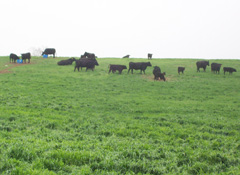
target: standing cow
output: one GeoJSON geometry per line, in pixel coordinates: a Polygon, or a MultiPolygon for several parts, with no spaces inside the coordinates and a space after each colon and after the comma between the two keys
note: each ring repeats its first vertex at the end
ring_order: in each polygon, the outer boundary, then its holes
{"type": "Polygon", "coordinates": [[[128,74],[131,69],[131,73],[133,74],[133,69],[138,70],[140,69],[140,73],[142,73],[142,71],[143,71],[145,75],[145,71],[147,67],[148,66],[152,66],[150,62],[134,62],[136,63],[132,62],[129,62],[129,67],[128,74]]]}
{"type": "Polygon", "coordinates": [[[45,52],[42,52],[42,55],[53,55],[53,58],[55,58],[55,54],[56,52],[55,48],[47,48],[43,51],[45,52]]]}
{"type": "Polygon", "coordinates": [[[88,69],[92,69],[93,72],[94,69],[96,64],[97,67],[99,65],[97,61],[98,60],[84,59],[78,59],[80,60],[76,60],[76,64],[74,70],[74,72],[77,68],[79,72],[79,70],[80,66],[82,71],[82,67],[86,67],[86,72],[88,69]]]}
{"type": "Polygon", "coordinates": [[[26,64],[26,59],[28,59],[28,63],[30,63],[31,55],[29,52],[27,53],[21,54],[22,58],[22,59],[26,64]]]}
{"type": "Polygon", "coordinates": [[[206,69],[206,66],[209,66],[209,61],[198,61],[197,63],[196,61],[197,68],[197,72],[200,72],[200,70],[198,69],[203,68],[205,73],[206,69]]]}
{"type": "Polygon", "coordinates": [[[178,67],[178,72],[179,76],[181,71],[183,75],[185,68],[186,67],[178,67]]]}
{"type": "Polygon", "coordinates": [[[232,72],[237,72],[237,70],[231,67],[223,67],[224,74],[225,76],[225,72],[229,72],[229,74],[232,74],[232,72]]]}
{"type": "Polygon", "coordinates": [[[220,73],[220,69],[222,64],[216,63],[212,63],[211,66],[211,71],[219,74],[220,73]]]}
{"type": "Polygon", "coordinates": [[[96,57],[94,53],[91,53],[85,52],[84,55],[81,55],[80,58],[87,59],[85,58],[89,59],[96,60],[96,57]]]}
{"type": "Polygon", "coordinates": [[[153,54],[148,53],[148,59],[152,59],[152,56],[153,54]]]}
{"type": "Polygon", "coordinates": [[[9,57],[10,57],[10,64],[11,62],[11,61],[15,63],[16,63],[16,60],[19,59],[21,59],[15,54],[11,53],[9,57]]]}
{"type": "Polygon", "coordinates": [[[108,72],[109,74],[112,70],[112,73],[116,73],[114,72],[119,71],[119,74],[121,74],[123,69],[127,69],[128,68],[124,65],[116,65],[110,64],[109,67],[109,72],[108,72]]]}

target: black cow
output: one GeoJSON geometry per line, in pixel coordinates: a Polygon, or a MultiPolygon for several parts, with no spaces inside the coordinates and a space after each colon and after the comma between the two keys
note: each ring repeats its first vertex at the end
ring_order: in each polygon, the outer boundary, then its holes
{"type": "Polygon", "coordinates": [[[157,72],[160,72],[161,74],[161,70],[160,67],[156,66],[154,66],[153,72],[154,76],[157,72]]]}
{"type": "Polygon", "coordinates": [[[94,69],[96,64],[97,67],[99,65],[97,61],[98,60],[84,59],[78,59],[80,60],[76,60],[76,64],[74,70],[74,72],[77,68],[79,72],[79,70],[80,66],[82,71],[82,67],[86,67],[86,72],[88,69],[92,69],[93,72],[94,69]]]}
{"type": "Polygon", "coordinates": [[[220,69],[222,64],[216,63],[212,63],[211,66],[211,71],[217,73],[218,71],[218,75],[220,73],[220,69]]]}
{"type": "Polygon", "coordinates": [[[203,68],[205,73],[206,67],[207,66],[209,66],[209,61],[198,61],[197,63],[196,61],[197,68],[197,72],[200,72],[200,70],[198,69],[203,68]]]}
{"type": "Polygon", "coordinates": [[[85,52],[84,55],[81,55],[80,58],[87,59],[85,58],[89,59],[96,60],[96,57],[94,53],[91,53],[85,52]]]}
{"type": "Polygon", "coordinates": [[[152,59],[152,54],[148,53],[148,59],[152,59]]]}
{"type": "Polygon", "coordinates": [[[27,53],[21,54],[22,58],[22,59],[26,64],[26,59],[28,59],[28,63],[30,63],[31,55],[29,52],[27,53]]]}
{"type": "Polygon", "coordinates": [[[16,60],[19,59],[21,59],[15,54],[11,53],[10,56],[10,64],[11,62],[11,61],[15,63],[16,63],[16,60]]]}
{"type": "Polygon", "coordinates": [[[165,72],[161,73],[162,72],[156,72],[154,76],[154,80],[159,80],[159,78],[162,80],[166,81],[165,77],[166,73],[165,72]]]}
{"type": "Polygon", "coordinates": [[[229,67],[223,67],[224,74],[225,76],[225,72],[229,72],[229,74],[232,74],[232,72],[237,72],[237,70],[233,68],[229,67]]]}
{"type": "Polygon", "coordinates": [[[55,58],[55,54],[56,52],[55,48],[47,48],[43,51],[45,52],[42,52],[42,55],[53,55],[53,58],[55,58]]]}
{"type": "Polygon", "coordinates": [[[121,74],[123,69],[127,69],[128,68],[124,65],[114,65],[110,64],[109,67],[110,68],[108,73],[110,73],[112,70],[112,73],[116,73],[114,72],[119,71],[119,74],[121,74]]]}
{"type": "Polygon", "coordinates": [[[73,62],[77,60],[73,57],[71,58],[66,60],[62,60],[57,63],[57,64],[61,66],[62,65],[72,65],[73,62]]]}
{"type": "Polygon", "coordinates": [[[134,62],[136,63],[132,62],[129,62],[129,67],[128,74],[131,69],[131,73],[133,74],[133,69],[138,70],[140,69],[140,73],[142,73],[142,71],[143,71],[145,75],[145,71],[147,67],[148,66],[152,66],[150,62],[134,62]]]}
{"type": "Polygon", "coordinates": [[[127,55],[122,58],[129,58],[130,56],[131,55],[127,55]]]}
{"type": "Polygon", "coordinates": [[[183,75],[185,68],[186,67],[178,67],[178,72],[179,76],[181,71],[183,75]]]}
{"type": "Polygon", "coordinates": [[[155,65],[153,70],[154,80],[159,80],[159,78],[165,81],[166,81],[165,77],[166,73],[165,72],[161,73],[161,71],[160,67],[156,66],[155,65]]]}

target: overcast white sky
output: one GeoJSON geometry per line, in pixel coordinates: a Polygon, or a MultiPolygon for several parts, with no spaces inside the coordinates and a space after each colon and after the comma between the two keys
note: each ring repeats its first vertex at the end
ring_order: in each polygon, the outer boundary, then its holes
{"type": "Polygon", "coordinates": [[[136,58],[143,58],[147,57],[147,53],[153,53],[153,58],[204,58],[208,59],[217,58],[217,59],[224,58],[240,59],[240,0],[66,0],[0,0],[0,7],[1,24],[0,33],[0,55],[8,55],[12,53],[20,54],[30,51],[34,48],[54,47],[57,51],[57,56],[76,56],[78,57],[86,51],[95,53],[99,57],[122,57],[127,54],[136,58]]]}

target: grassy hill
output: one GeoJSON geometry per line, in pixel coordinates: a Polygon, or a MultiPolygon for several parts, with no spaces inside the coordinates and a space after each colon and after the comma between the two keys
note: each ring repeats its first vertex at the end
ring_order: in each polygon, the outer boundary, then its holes
{"type": "MultiPolygon", "coordinates": [[[[0,174],[156,174],[238,174],[240,170],[240,76],[239,72],[223,75],[222,68],[220,74],[213,74],[208,66],[206,72],[196,73],[196,59],[154,59],[150,61],[153,66],[160,66],[162,71],[166,73],[167,82],[159,81],[153,81],[152,67],[148,67],[145,75],[141,75],[138,70],[129,75],[125,69],[122,74],[108,74],[108,64],[123,64],[128,66],[129,61],[149,61],[145,59],[124,59],[98,58],[99,66],[93,71],[87,71],[74,72],[74,64],[69,66],[57,66],[57,61],[67,58],[45,59],[35,57],[31,60],[31,64],[9,64],[9,57],[0,57],[0,174]],[[178,75],[177,70],[178,65],[186,67],[185,75],[178,75]]],[[[210,60],[210,64],[214,62],[220,63],[227,67],[233,67],[240,71],[240,60],[210,60]]]]}

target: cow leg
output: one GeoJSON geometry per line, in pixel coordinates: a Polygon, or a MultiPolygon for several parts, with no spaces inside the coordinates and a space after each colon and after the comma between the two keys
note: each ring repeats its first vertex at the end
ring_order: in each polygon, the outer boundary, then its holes
{"type": "Polygon", "coordinates": [[[131,69],[131,73],[133,74],[133,69],[131,69]]]}
{"type": "Polygon", "coordinates": [[[55,54],[53,54],[53,58],[55,58],[55,54]]]}
{"type": "Polygon", "coordinates": [[[108,74],[112,71],[111,70],[110,68],[108,74]]]}

